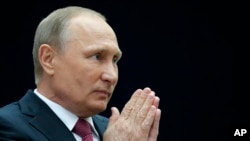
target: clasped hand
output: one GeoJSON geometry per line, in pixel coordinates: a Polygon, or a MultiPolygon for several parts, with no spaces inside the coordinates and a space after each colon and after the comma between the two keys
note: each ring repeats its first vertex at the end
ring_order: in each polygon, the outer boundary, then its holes
{"type": "Polygon", "coordinates": [[[147,87],[142,90],[143,89],[139,89],[134,92],[130,99],[126,104],[120,114],[119,110],[115,107],[111,107],[112,114],[109,122],[108,127],[104,134],[103,140],[106,141],[156,141],[159,131],[159,124],[161,115],[161,111],[159,108],[159,101],[160,101],[159,97],[155,96],[155,92],[150,89],[150,88],[147,87]]]}

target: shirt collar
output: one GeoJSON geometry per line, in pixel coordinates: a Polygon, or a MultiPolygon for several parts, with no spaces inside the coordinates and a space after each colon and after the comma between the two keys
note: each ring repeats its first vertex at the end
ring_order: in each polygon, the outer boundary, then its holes
{"type": "MultiPolygon", "coordinates": [[[[35,89],[34,92],[39,98],[47,104],[58,117],[58,118],[62,120],[62,121],[71,132],[74,127],[78,119],[78,117],[74,114],[60,105],[54,102],[47,98],[37,91],[37,89],[35,89]]],[[[98,137],[98,133],[95,128],[94,125],[92,117],[89,117],[84,120],[86,120],[90,123],[92,130],[93,132],[94,130],[94,132],[98,137]]]]}

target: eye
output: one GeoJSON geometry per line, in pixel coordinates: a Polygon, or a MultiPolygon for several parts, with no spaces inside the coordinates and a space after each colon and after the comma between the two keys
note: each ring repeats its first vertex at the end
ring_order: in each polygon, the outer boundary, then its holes
{"type": "Polygon", "coordinates": [[[90,57],[96,60],[99,60],[100,58],[100,54],[98,53],[99,54],[95,54],[92,56],[90,57]]]}

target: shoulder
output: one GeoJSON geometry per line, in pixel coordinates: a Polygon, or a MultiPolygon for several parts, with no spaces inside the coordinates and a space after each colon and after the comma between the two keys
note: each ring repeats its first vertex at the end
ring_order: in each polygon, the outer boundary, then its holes
{"type": "Polygon", "coordinates": [[[18,102],[14,102],[12,103],[11,103],[0,108],[0,119],[4,118],[5,117],[7,119],[9,119],[15,115],[13,114],[17,114],[17,111],[21,111],[19,109],[18,102]]]}
{"type": "Polygon", "coordinates": [[[12,103],[0,108],[0,138],[9,137],[15,134],[15,135],[19,134],[20,136],[19,131],[23,131],[18,128],[21,126],[19,120],[20,122],[21,111],[20,113],[19,107],[17,102],[13,102],[15,103],[12,103]],[[18,125],[20,126],[17,126],[18,125]]]}

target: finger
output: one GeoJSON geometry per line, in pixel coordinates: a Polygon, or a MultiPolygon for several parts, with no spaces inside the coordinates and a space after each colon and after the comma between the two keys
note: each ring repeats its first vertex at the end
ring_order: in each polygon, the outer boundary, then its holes
{"type": "Polygon", "coordinates": [[[159,106],[160,98],[157,96],[156,95],[153,103],[153,104],[157,109],[159,106]]]}
{"type": "Polygon", "coordinates": [[[119,117],[120,116],[120,112],[119,111],[116,107],[112,107],[111,110],[111,115],[109,119],[108,127],[112,126],[116,121],[119,117]]]}
{"type": "Polygon", "coordinates": [[[159,109],[157,109],[155,116],[153,125],[149,133],[149,140],[147,141],[156,141],[159,133],[159,126],[161,115],[161,110],[159,109]]]}
{"type": "Polygon", "coordinates": [[[134,119],[136,118],[138,114],[141,110],[141,109],[143,106],[145,102],[145,101],[150,93],[151,93],[151,89],[147,87],[143,89],[140,96],[134,105],[133,109],[131,113],[131,117],[134,119]]]}
{"type": "Polygon", "coordinates": [[[141,125],[141,127],[143,131],[144,132],[149,133],[153,124],[155,117],[156,112],[157,110],[155,106],[153,105],[151,106],[150,107],[150,108],[146,116],[141,125]]]}
{"type": "Polygon", "coordinates": [[[143,121],[146,117],[155,99],[155,94],[152,90],[151,93],[147,95],[147,97],[143,104],[141,108],[137,113],[136,111],[137,117],[140,121],[143,121]]]}
{"type": "Polygon", "coordinates": [[[130,99],[125,105],[121,113],[121,117],[125,118],[126,120],[129,116],[130,117],[131,114],[134,106],[136,102],[139,98],[141,94],[142,90],[141,89],[137,89],[133,94],[130,99]]]}

